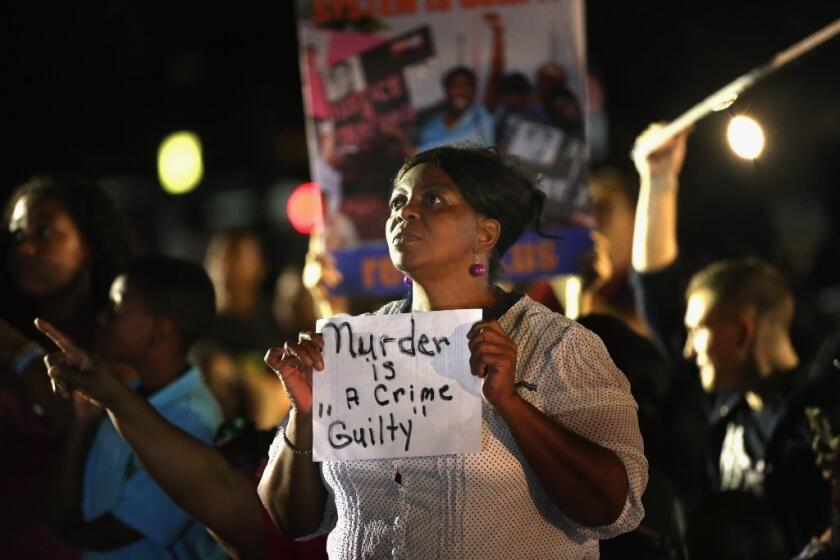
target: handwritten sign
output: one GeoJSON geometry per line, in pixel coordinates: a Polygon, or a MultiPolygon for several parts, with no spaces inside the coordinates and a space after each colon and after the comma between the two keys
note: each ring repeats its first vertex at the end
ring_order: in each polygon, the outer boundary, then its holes
{"type": "Polygon", "coordinates": [[[467,332],[482,316],[481,310],[470,309],[380,316],[340,316],[318,322],[317,329],[324,338],[324,371],[315,374],[313,384],[313,402],[314,460],[319,461],[407,457],[480,452],[481,396],[480,379],[470,373],[467,332]]]}

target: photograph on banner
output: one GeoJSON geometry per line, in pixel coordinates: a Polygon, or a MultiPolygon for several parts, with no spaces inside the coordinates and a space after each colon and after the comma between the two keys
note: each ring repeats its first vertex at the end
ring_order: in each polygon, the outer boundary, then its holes
{"type": "MultiPolygon", "coordinates": [[[[323,224],[316,232],[318,250],[336,255],[346,281],[345,293],[385,294],[400,289],[398,275],[382,274],[381,282],[363,282],[360,247],[374,245],[367,253],[385,256],[384,229],[393,177],[406,158],[431,147],[464,143],[493,146],[526,162],[541,179],[539,184],[547,195],[543,226],[562,230],[585,227],[590,218],[585,176],[588,168],[586,136],[587,104],[583,0],[563,0],[547,3],[509,3],[488,7],[478,2],[401,2],[385,4],[298,0],[297,7],[301,69],[311,172],[323,196],[323,224]]],[[[589,247],[566,246],[565,250],[578,255],[589,247]]]]}
{"type": "Polygon", "coordinates": [[[313,375],[313,453],[315,461],[370,459],[425,456],[479,452],[481,448],[481,380],[470,372],[467,332],[483,316],[480,309],[459,310],[377,316],[338,316],[317,322],[316,329],[323,337],[324,370],[313,375]]]}

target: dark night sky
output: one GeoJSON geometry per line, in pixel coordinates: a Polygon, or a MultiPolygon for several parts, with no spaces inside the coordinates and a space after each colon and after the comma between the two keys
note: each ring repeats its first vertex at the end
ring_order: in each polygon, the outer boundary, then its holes
{"type": "MultiPolygon", "coordinates": [[[[159,141],[170,131],[185,128],[197,131],[204,142],[207,191],[235,176],[252,185],[281,176],[306,177],[293,2],[281,0],[270,6],[227,2],[177,6],[129,0],[111,5],[19,2],[5,8],[2,23],[4,66],[2,85],[2,128],[6,146],[0,176],[2,195],[31,174],[44,172],[101,178],[132,176],[155,182],[155,156],[159,141]]],[[[587,2],[590,63],[605,81],[613,162],[626,167],[633,138],[652,120],[672,118],[730,80],[840,16],[836,0],[791,3],[680,2],[664,1],[587,2]]],[[[703,232],[703,240],[727,242],[753,236],[738,213],[806,191],[821,204],[831,229],[840,210],[837,196],[840,126],[840,40],[836,40],[752,90],[733,110],[748,110],[763,121],[769,139],[766,155],[755,167],[736,160],[723,144],[724,117],[714,116],[699,124],[692,137],[683,181],[687,208],[685,222],[703,232]]]]}

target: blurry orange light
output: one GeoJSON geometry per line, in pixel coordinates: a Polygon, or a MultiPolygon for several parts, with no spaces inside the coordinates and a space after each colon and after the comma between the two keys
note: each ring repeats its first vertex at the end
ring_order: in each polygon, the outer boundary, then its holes
{"type": "Polygon", "coordinates": [[[313,228],[322,218],[321,195],[317,183],[311,182],[304,183],[295,188],[288,200],[286,207],[286,211],[292,227],[299,233],[304,234],[309,234],[313,228]]]}

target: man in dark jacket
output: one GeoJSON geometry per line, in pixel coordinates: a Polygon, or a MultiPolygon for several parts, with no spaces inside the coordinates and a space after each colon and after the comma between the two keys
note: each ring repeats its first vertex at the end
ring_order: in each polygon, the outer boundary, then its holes
{"type": "Polygon", "coordinates": [[[752,257],[715,262],[693,275],[683,296],[680,278],[684,278],[676,237],[678,178],[685,155],[685,132],[648,157],[635,160],[641,181],[633,244],[634,287],[643,316],[661,350],[669,357],[673,371],[685,373],[680,380],[687,409],[701,411],[708,423],[704,439],[694,449],[704,448],[710,490],[746,490],[765,499],[783,523],[791,546],[796,549],[816,527],[825,522],[828,509],[828,489],[814,466],[813,455],[803,431],[806,425],[800,393],[808,377],[789,336],[795,303],[782,275],[774,267],[752,257]]]}

